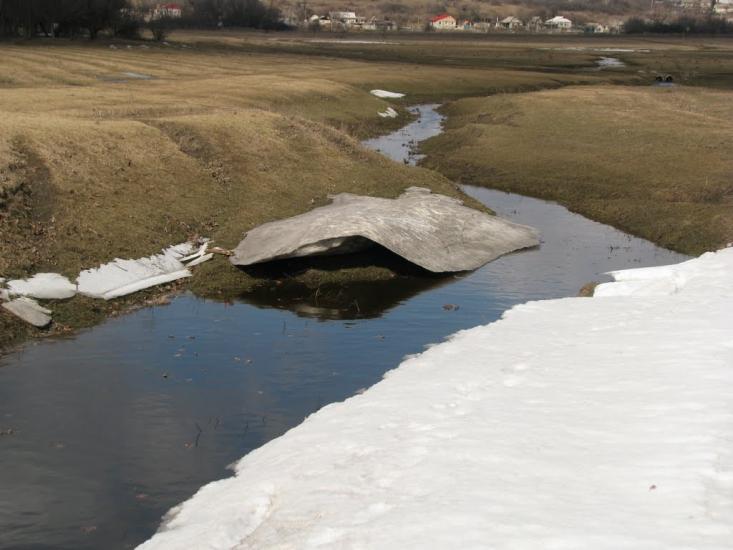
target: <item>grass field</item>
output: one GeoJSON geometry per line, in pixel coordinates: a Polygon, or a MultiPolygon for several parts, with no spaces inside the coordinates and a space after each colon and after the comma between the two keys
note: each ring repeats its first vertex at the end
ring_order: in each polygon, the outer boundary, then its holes
{"type": "MultiPolygon", "coordinates": [[[[645,222],[619,223],[613,214],[586,210],[591,215],[683,249],[694,250],[717,243],[726,232],[728,195],[721,176],[728,169],[721,144],[731,128],[713,121],[729,115],[726,92],[676,90],[664,101],[645,88],[618,86],[648,82],[654,73],[690,57],[690,73],[679,77],[699,86],[711,80],[723,86],[731,70],[729,42],[595,40],[561,39],[460,39],[420,35],[380,44],[355,44],[325,36],[187,32],[172,35],[170,46],[141,42],[37,42],[0,44],[0,276],[17,277],[48,270],[70,275],[118,256],[139,257],[196,234],[213,237],[220,246],[233,247],[245,231],[262,222],[296,214],[324,203],[329,193],[344,191],[394,197],[409,185],[423,185],[445,194],[459,194],[453,182],[435,171],[398,166],[360,147],[358,139],[402,125],[409,117],[403,109],[398,119],[385,121],[376,112],[423,101],[449,101],[450,132],[435,142],[429,165],[452,177],[494,185],[493,174],[514,170],[500,185],[563,200],[563,196],[537,191],[547,182],[533,157],[546,158],[553,144],[542,138],[552,127],[553,141],[573,145],[581,155],[564,159],[584,165],[595,198],[632,164],[635,148],[605,135],[618,126],[618,109],[641,109],[632,93],[647,94],[643,117],[628,125],[642,142],[651,132],[657,141],[644,142],[662,171],[639,171],[637,181],[653,190],[649,202],[691,202],[686,217],[720,212],[713,222],[695,221],[697,245],[687,247],[643,227],[645,222]],[[589,138],[582,129],[586,115],[614,153],[597,169],[589,168],[599,149],[580,147],[589,138]],[[666,158],[683,159],[669,147],[680,147],[704,159],[665,183],[666,158]],[[521,164],[495,154],[494,133],[525,156],[521,164]],[[599,72],[594,63],[600,55],[623,57],[629,67],[599,72]],[[368,94],[375,87],[408,93],[407,99],[390,103],[368,94]],[[559,109],[570,100],[578,111],[559,125],[559,109]],[[683,117],[692,112],[693,130],[677,131],[683,117]],[[644,130],[643,120],[666,119],[656,130],[644,130]],[[636,51],[605,55],[600,50],[611,47],[636,51]],[[683,174],[697,175],[684,186],[683,174]]],[[[107,305],[79,299],[53,305],[58,331],[93,324],[108,314],[156,296],[157,291],[107,305]]],[[[187,287],[208,296],[245,289],[257,282],[219,259],[204,266],[187,287]]],[[[308,280],[390,276],[388,271],[362,267],[303,275],[308,280]]],[[[0,347],[34,332],[0,312],[0,347]]],[[[569,172],[553,165],[547,180],[569,172]]]]}
{"type": "Polygon", "coordinates": [[[733,104],[730,92],[697,88],[637,88],[605,86],[601,87],[571,87],[560,90],[459,100],[447,107],[448,132],[424,144],[428,167],[436,168],[453,179],[556,200],[585,215],[679,251],[694,254],[720,247],[733,240],[733,161],[730,144],[733,139],[733,104]]]}

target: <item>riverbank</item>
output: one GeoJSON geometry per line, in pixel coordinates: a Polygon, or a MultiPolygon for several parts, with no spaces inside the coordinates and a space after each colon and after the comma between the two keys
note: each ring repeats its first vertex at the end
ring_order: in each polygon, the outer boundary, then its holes
{"type": "MultiPolygon", "coordinates": [[[[86,44],[58,41],[51,43],[3,44],[0,130],[0,275],[15,279],[50,270],[74,278],[79,271],[119,257],[139,258],[196,235],[212,238],[216,245],[232,249],[244,232],[263,222],[294,215],[326,203],[328,194],[347,192],[394,198],[409,186],[423,186],[440,193],[464,198],[453,183],[436,173],[396,166],[379,155],[364,150],[355,137],[374,135],[402,125],[412,117],[403,107],[413,101],[413,91],[431,89],[435,97],[513,88],[532,88],[598,80],[596,76],[501,70],[385,64],[275,53],[257,54],[245,50],[177,42],[168,45],[134,42],[86,44]],[[373,88],[387,88],[409,94],[404,100],[383,100],[368,93],[373,88]],[[393,119],[378,116],[391,106],[399,115],[393,119]]],[[[56,315],[52,335],[93,325],[110,314],[126,311],[182,287],[201,295],[227,298],[252,288],[259,280],[216,259],[201,267],[192,281],[110,303],[93,304],[80,299],[50,304],[56,315]]],[[[303,281],[312,285],[392,277],[393,271],[384,267],[354,265],[346,269],[327,268],[303,272],[303,281]]],[[[0,349],[30,337],[50,334],[24,325],[0,311],[0,349]]]]}
{"type": "Polygon", "coordinates": [[[733,458],[727,435],[733,408],[728,397],[731,387],[729,330],[733,319],[733,247],[673,266],[618,272],[617,282],[599,286],[601,297],[530,302],[507,311],[500,321],[456,334],[450,340],[406,361],[363,395],[324,408],[285,435],[244,457],[235,467],[235,477],[210,484],[168,514],[159,533],[140,548],[149,549],[261,547],[336,548],[351,546],[390,548],[452,547],[457,544],[513,548],[561,547],[628,548],[723,548],[732,537],[733,511],[729,490],[733,458]]]}
{"type": "Polygon", "coordinates": [[[717,249],[733,241],[733,161],[729,145],[733,139],[733,107],[731,91],[684,87],[636,87],[602,86],[598,87],[574,87],[523,94],[463,99],[450,103],[442,110],[447,117],[446,132],[422,144],[422,152],[427,155],[424,165],[458,181],[557,201],[578,213],[688,255],[717,249]]]}
{"type": "MultiPolygon", "coordinates": [[[[563,41],[562,37],[545,37],[540,41],[450,39],[443,43],[435,36],[372,44],[320,43],[307,36],[227,32],[180,32],[164,44],[118,41],[91,44],[58,40],[1,45],[0,184],[0,276],[16,278],[47,270],[70,276],[118,256],[136,258],[196,235],[212,237],[220,247],[234,247],[243,232],[262,222],[297,214],[324,203],[328,194],[345,191],[393,198],[411,184],[459,197],[453,182],[430,170],[407,170],[363,150],[357,140],[400,127],[411,119],[405,105],[477,96],[524,97],[520,92],[613,82],[637,83],[652,79],[655,71],[669,70],[677,55],[691,64],[683,80],[699,86],[724,73],[728,42],[709,39],[700,42],[615,39],[563,41]],[[627,66],[600,71],[596,63],[611,48],[627,66]],[[368,93],[376,87],[407,93],[405,99],[383,100],[368,93]],[[396,119],[378,116],[389,108],[397,110],[396,119]]],[[[180,288],[225,299],[258,284],[257,278],[222,265],[220,257],[199,269],[201,275],[186,283],[113,303],[88,305],[77,300],[52,305],[57,323],[52,332],[71,332],[180,288]]],[[[331,266],[302,273],[305,284],[387,278],[395,274],[390,268],[361,265],[344,270],[331,266]]],[[[0,348],[47,333],[30,329],[0,311],[0,348]]],[[[608,220],[590,209],[586,214],[608,220]]],[[[487,174],[484,163],[475,170],[487,174]]],[[[651,232],[650,238],[669,243],[651,232]]]]}
{"type": "MultiPolygon", "coordinates": [[[[631,267],[663,265],[687,259],[571,212],[556,204],[474,186],[463,191],[511,221],[536,227],[545,239],[541,246],[505,256],[470,273],[440,278],[397,275],[386,282],[323,284],[316,290],[271,282],[255,291],[220,302],[178,292],[165,307],[150,307],[106,321],[70,337],[37,342],[0,357],[0,433],[13,432],[0,440],[0,484],[8,494],[20,495],[0,517],[3,542],[12,548],[45,545],[57,548],[127,550],[154,535],[166,510],[191,497],[201,486],[231,474],[227,466],[294,427],[326,404],[343,401],[376,383],[405,358],[459,331],[498,320],[509,307],[526,301],[574,296],[585,282],[610,280],[603,273],[631,267]]],[[[429,127],[436,114],[422,110],[420,120],[429,127]]]]}

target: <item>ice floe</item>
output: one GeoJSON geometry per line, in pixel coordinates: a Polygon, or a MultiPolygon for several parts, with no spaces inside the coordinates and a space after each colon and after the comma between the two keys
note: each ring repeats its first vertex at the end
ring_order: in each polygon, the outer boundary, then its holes
{"type": "Polygon", "coordinates": [[[43,328],[47,326],[51,323],[51,310],[40,306],[33,298],[21,297],[2,303],[1,306],[9,312],[23,320],[39,328],[43,328]]]}
{"type": "Polygon", "coordinates": [[[379,112],[378,113],[379,116],[383,118],[396,118],[398,115],[397,111],[392,108],[393,107],[388,107],[385,111],[379,112]]]}
{"type": "Polygon", "coordinates": [[[77,280],[79,293],[92,297],[108,300],[133,293],[137,291],[191,276],[192,274],[188,268],[194,261],[201,260],[205,256],[209,259],[211,255],[205,255],[207,242],[197,249],[193,243],[188,242],[172,246],[155,255],[139,259],[116,259],[97,268],[89,269],[81,272],[77,280]]]}
{"type": "Polygon", "coordinates": [[[599,286],[598,297],[534,301],[510,309],[498,322],[457,333],[449,340],[405,361],[365,393],[321,409],[298,426],[237,462],[234,477],[211,483],[167,515],[158,533],[141,547],[146,550],[196,548],[465,548],[525,549],[548,548],[640,549],[728,548],[733,537],[733,445],[730,438],[733,415],[733,247],[674,266],[615,272],[615,282],[599,286]]]}
{"type": "Polygon", "coordinates": [[[40,327],[48,325],[51,320],[51,311],[42,307],[30,298],[45,299],[65,299],[73,297],[77,292],[88,296],[107,300],[126,295],[154,286],[191,276],[190,268],[213,258],[213,253],[207,253],[209,244],[208,239],[204,239],[199,243],[187,242],[172,246],[155,255],[135,260],[116,259],[99,267],[82,271],[74,284],[65,277],[56,273],[39,273],[27,279],[7,281],[0,277],[0,302],[4,302],[3,307],[23,320],[40,327]],[[17,295],[22,298],[14,299],[17,295]]]}
{"type": "Polygon", "coordinates": [[[57,273],[39,273],[27,279],[7,281],[7,286],[9,295],[25,296],[40,299],[65,299],[73,297],[76,293],[76,286],[67,278],[57,273]]]}

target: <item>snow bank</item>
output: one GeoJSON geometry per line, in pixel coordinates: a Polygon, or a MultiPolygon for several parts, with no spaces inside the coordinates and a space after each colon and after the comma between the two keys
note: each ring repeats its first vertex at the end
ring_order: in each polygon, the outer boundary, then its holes
{"type": "Polygon", "coordinates": [[[513,308],[498,322],[458,333],[450,340],[406,361],[366,393],[326,407],[283,436],[244,457],[236,466],[236,476],[204,486],[194,497],[171,511],[160,531],[141,548],[510,548],[637,549],[730,548],[733,530],[733,252],[731,248],[674,266],[616,272],[616,282],[598,287],[599,297],[532,302],[513,308]]]}
{"type": "Polygon", "coordinates": [[[78,289],[80,293],[88,296],[107,300],[136,292],[143,289],[191,276],[189,267],[211,258],[212,254],[205,254],[207,243],[198,248],[193,243],[187,242],[166,248],[159,254],[135,260],[116,259],[97,268],[82,271],[77,279],[78,289]]]}
{"type": "Polygon", "coordinates": [[[41,299],[65,299],[73,297],[76,293],[76,285],[72,284],[66,277],[56,273],[38,273],[30,278],[21,280],[12,280],[7,283],[8,291],[10,295],[18,295],[41,299]]]}
{"type": "Polygon", "coordinates": [[[405,93],[400,93],[383,90],[375,89],[370,91],[371,94],[377,97],[382,98],[401,98],[405,97],[405,93]]]}

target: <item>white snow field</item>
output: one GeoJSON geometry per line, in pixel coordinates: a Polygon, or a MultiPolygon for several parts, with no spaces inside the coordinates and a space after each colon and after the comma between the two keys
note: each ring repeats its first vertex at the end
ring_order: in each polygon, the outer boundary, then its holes
{"type": "Polygon", "coordinates": [[[333,548],[376,549],[696,549],[733,548],[733,247],[677,265],[615,273],[620,282],[601,286],[604,296],[531,302],[512,308],[498,322],[457,333],[448,341],[407,360],[364,394],[326,407],[283,436],[250,453],[235,466],[236,476],[204,486],[193,498],[170,511],[158,533],[140,548],[186,549],[251,548],[284,549],[333,548]]]}

